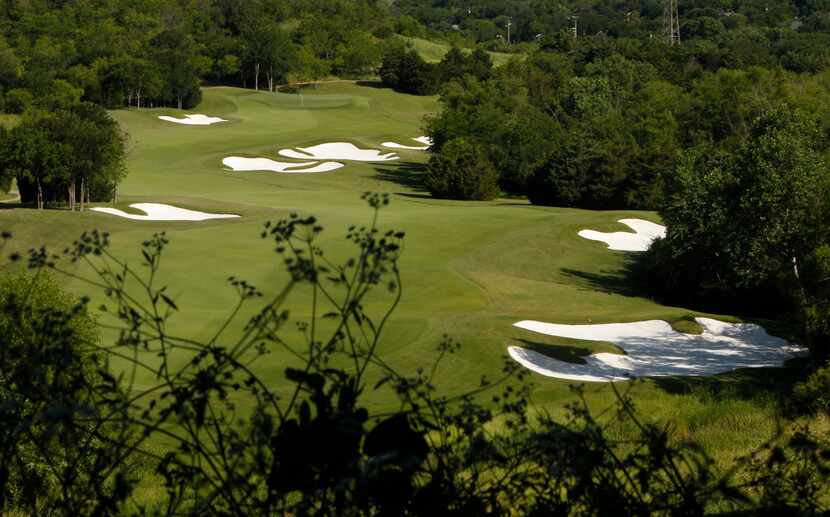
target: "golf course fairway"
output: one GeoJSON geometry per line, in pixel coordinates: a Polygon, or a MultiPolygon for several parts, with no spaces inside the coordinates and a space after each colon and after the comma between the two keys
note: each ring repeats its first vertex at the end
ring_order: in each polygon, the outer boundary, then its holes
{"type": "MultiPolygon", "coordinates": [[[[322,173],[288,174],[271,171],[232,171],[221,163],[230,156],[288,161],[278,151],[341,142],[386,153],[382,142],[409,142],[424,134],[423,117],[440,109],[437,98],[405,95],[371,85],[335,84],[301,90],[302,94],[279,94],[221,87],[204,89],[204,101],[190,112],[227,120],[217,125],[195,126],[168,123],[158,116],[184,117],[187,113],[168,109],[111,112],[129,135],[128,175],[119,188],[117,209],[135,213],[130,204],[157,203],[215,214],[236,214],[239,218],[198,221],[132,220],[98,212],[40,211],[11,205],[0,211],[0,228],[14,233],[4,252],[23,251],[42,245],[60,251],[86,230],[109,231],[114,252],[140,268],[140,243],[162,231],[171,241],[163,257],[160,279],[181,310],[172,322],[171,332],[197,339],[210,339],[238,299],[226,280],[231,274],[251,282],[267,295],[279,291],[287,277],[270,241],[259,238],[264,224],[290,214],[315,215],[325,229],[320,243],[333,258],[346,258],[352,246],[344,238],[349,226],[369,224],[372,214],[360,194],[370,191],[391,193],[391,204],[380,213],[380,226],[406,232],[402,265],[403,300],[389,323],[380,353],[387,362],[407,373],[430,367],[446,334],[463,346],[445,359],[438,369],[437,384],[448,395],[478,388],[481,377],[499,378],[511,344],[546,351],[556,358],[577,361],[593,352],[621,352],[610,344],[548,338],[512,326],[516,321],[531,320],[569,324],[619,323],[652,320],[687,323],[692,315],[689,309],[666,307],[631,292],[622,275],[631,255],[577,236],[585,228],[603,232],[629,231],[618,219],[640,219],[660,223],[656,213],[628,211],[602,212],[533,206],[523,199],[504,198],[489,202],[437,201],[419,187],[429,152],[396,148],[399,160],[382,162],[342,161],[344,167],[322,173]]],[[[646,380],[628,386],[646,418],[673,421],[682,436],[695,439],[722,461],[753,449],[775,433],[774,406],[767,388],[788,374],[786,369],[742,370],[710,378],[646,380]],[[716,384],[721,395],[713,398],[710,387],[716,384]]],[[[577,399],[567,382],[532,374],[534,410],[564,415],[566,404],[577,399]]],[[[292,358],[284,351],[276,350],[256,361],[255,371],[278,387],[292,358]]],[[[614,403],[612,388],[606,384],[585,386],[586,399],[599,410],[614,403]]],[[[295,319],[308,314],[308,296],[299,292],[290,305],[295,319]]],[[[102,299],[78,281],[61,279],[70,291],[102,299]]],[[[390,395],[367,394],[371,404],[382,408],[395,403],[390,395]]],[[[229,340],[256,308],[253,304],[225,334],[229,340]]],[[[390,301],[381,288],[369,309],[390,301]]],[[[694,313],[730,322],[734,317],[694,313]]],[[[151,376],[136,383],[152,383],[151,376]]]]}

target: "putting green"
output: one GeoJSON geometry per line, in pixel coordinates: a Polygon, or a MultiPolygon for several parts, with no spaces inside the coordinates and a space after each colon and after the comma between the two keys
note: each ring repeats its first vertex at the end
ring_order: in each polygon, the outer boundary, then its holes
{"type": "MultiPolygon", "coordinates": [[[[365,191],[392,192],[392,204],[381,213],[382,226],[407,231],[403,260],[404,299],[389,326],[381,352],[387,361],[408,372],[432,363],[437,345],[447,333],[464,346],[440,366],[438,387],[452,394],[476,388],[482,375],[498,378],[508,344],[542,347],[554,345],[511,325],[524,319],[575,324],[688,318],[689,310],[666,307],[626,292],[619,275],[627,256],[577,236],[579,230],[617,231],[627,229],[615,221],[625,218],[660,219],[648,212],[598,212],[532,206],[522,200],[502,199],[491,202],[438,201],[416,187],[427,153],[397,149],[401,161],[381,163],[346,162],[345,169],[320,174],[283,174],[271,172],[232,172],[222,168],[222,158],[233,155],[279,159],[278,150],[332,142],[348,142],[365,149],[380,149],[383,141],[405,141],[423,134],[423,116],[439,109],[436,98],[409,96],[370,86],[339,84],[304,90],[302,95],[261,93],[225,87],[205,89],[203,103],[192,111],[229,120],[212,126],[182,126],[158,120],[158,115],[183,115],[174,109],[113,112],[130,136],[129,175],[119,189],[119,209],[140,202],[164,203],[211,213],[241,214],[240,219],[193,222],[131,221],[103,214],[9,208],[0,210],[0,228],[14,233],[11,249],[24,250],[44,243],[58,249],[85,230],[96,228],[110,232],[116,253],[139,265],[139,244],[155,232],[166,231],[171,243],[163,261],[163,279],[183,313],[174,319],[173,331],[196,338],[211,336],[237,299],[225,280],[231,274],[246,279],[268,294],[276,291],[285,281],[271,243],[258,238],[264,222],[295,212],[317,215],[326,230],[322,241],[336,257],[349,251],[343,237],[348,226],[366,224],[371,214],[359,195],[365,191]]],[[[689,395],[674,395],[665,385],[647,381],[634,387],[650,418],[671,418],[712,448],[741,454],[775,432],[768,403],[738,399],[731,403],[730,436],[741,435],[741,440],[724,438],[721,422],[694,423],[708,406],[689,395]]],[[[575,400],[566,382],[538,376],[534,398],[540,409],[561,414],[565,402],[575,400]]],[[[287,353],[276,350],[257,362],[257,371],[276,386],[282,383],[282,371],[291,361],[287,353]]],[[[605,406],[614,399],[608,386],[591,386],[586,390],[592,403],[605,406]]],[[[294,315],[307,314],[306,298],[301,292],[294,301],[294,315]]],[[[552,352],[577,357],[586,353],[570,346],[552,352]]],[[[389,396],[370,393],[373,405],[389,405],[389,396]]],[[[578,344],[590,351],[608,350],[608,344],[578,344]]],[[[69,289],[84,291],[77,282],[66,281],[69,289]]]]}

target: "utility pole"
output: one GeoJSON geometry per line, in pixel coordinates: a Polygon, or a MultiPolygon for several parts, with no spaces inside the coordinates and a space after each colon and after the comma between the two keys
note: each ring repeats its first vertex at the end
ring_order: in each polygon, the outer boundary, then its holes
{"type": "Polygon", "coordinates": [[[578,16],[574,15],[575,16],[571,16],[571,17],[573,21],[573,26],[571,29],[573,36],[575,40],[578,39],[578,16]]]}
{"type": "Polygon", "coordinates": [[[680,45],[680,30],[679,21],[678,0],[665,0],[664,15],[664,35],[666,39],[666,43],[670,46],[680,45]]]}

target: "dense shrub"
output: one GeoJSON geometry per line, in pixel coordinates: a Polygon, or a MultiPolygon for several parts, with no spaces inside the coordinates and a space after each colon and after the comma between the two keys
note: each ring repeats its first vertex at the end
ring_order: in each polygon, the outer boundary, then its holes
{"type": "Polygon", "coordinates": [[[432,95],[438,92],[439,80],[438,68],[436,65],[425,62],[415,50],[406,46],[402,41],[395,41],[384,50],[379,74],[384,85],[401,92],[419,95],[432,95]]]}
{"type": "Polygon", "coordinates": [[[88,514],[106,504],[103,500],[115,494],[115,487],[107,482],[109,495],[103,498],[96,491],[99,480],[110,478],[112,463],[119,464],[118,451],[100,438],[107,436],[114,438],[110,424],[100,420],[104,415],[106,403],[96,394],[97,388],[104,380],[99,373],[102,362],[99,354],[98,329],[88,313],[85,304],[64,292],[46,270],[33,274],[0,276],[0,332],[4,343],[0,350],[0,454],[0,509],[16,508],[32,515],[62,506],[67,513],[88,514]],[[70,499],[63,490],[71,484],[74,493],[70,499]]]}
{"type": "Polygon", "coordinates": [[[434,197],[467,200],[492,200],[499,194],[498,181],[498,174],[488,158],[485,150],[479,143],[462,139],[455,139],[444,145],[442,149],[431,156],[428,167],[428,174],[425,179],[425,185],[434,197]]]}
{"type": "Polygon", "coordinates": [[[819,362],[828,355],[828,305],[830,291],[826,274],[830,269],[830,232],[830,167],[822,155],[823,135],[810,115],[783,107],[769,112],[752,123],[746,142],[732,154],[703,147],[687,151],[673,174],[667,176],[668,196],[661,214],[668,227],[667,236],[642,257],[643,271],[654,291],[659,292],[674,303],[729,304],[747,311],[772,315],[794,315],[793,321],[801,324],[804,342],[819,362]]]}
{"type": "Polygon", "coordinates": [[[34,104],[34,96],[28,89],[12,89],[7,92],[5,96],[5,108],[6,112],[14,114],[19,114],[24,112],[34,104]]]}
{"type": "Polygon", "coordinates": [[[794,401],[798,408],[808,413],[823,413],[830,416],[830,364],[827,364],[812,373],[806,380],[796,385],[794,389],[793,396],[794,401]]]}

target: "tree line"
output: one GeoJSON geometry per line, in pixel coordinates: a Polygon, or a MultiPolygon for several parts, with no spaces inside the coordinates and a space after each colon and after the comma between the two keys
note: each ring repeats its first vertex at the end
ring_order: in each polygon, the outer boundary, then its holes
{"type": "Polygon", "coordinates": [[[291,1],[287,0],[193,0],[182,2],[160,0],[137,3],[127,0],[104,0],[93,2],[58,2],[38,0],[24,3],[8,0],[0,1],[0,110],[21,114],[28,106],[45,104],[44,98],[73,95],[106,107],[132,107],[167,106],[190,109],[201,100],[200,82],[273,90],[280,82],[318,79],[329,75],[362,76],[373,73],[380,59],[379,41],[391,35],[395,27],[382,3],[366,0],[291,1]]]}
{"type": "MultiPolygon", "coordinates": [[[[468,0],[464,2],[423,2],[416,0],[397,0],[394,11],[405,21],[400,23],[401,31],[412,36],[443,38],[469,45],[479,44],[490,50],[509,51],[526,51],[540,41],[551,41],[564,33],[570,35],[576,25],[578,37],[604,34],[614,38],[638,40],[659,39],[663,37],[664,2],[660,0],[612,0],[547,2],[536,0],[468,0]],[[510,27],[510,45],[508,41],[508,23],[510,27]]],[[[766,65],[777,63],[800,70],[815,70],[827,62],[826,49],[830,27],[830,10],[824,1],[787,0],[771,2],[760,0],[692,0],[679,2],[680,30],[682,40],[706,53],[710,59],[748,59],[766,65]]]]}

